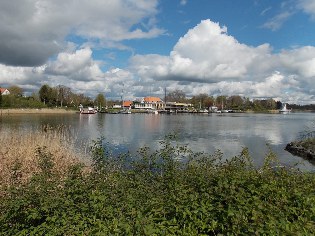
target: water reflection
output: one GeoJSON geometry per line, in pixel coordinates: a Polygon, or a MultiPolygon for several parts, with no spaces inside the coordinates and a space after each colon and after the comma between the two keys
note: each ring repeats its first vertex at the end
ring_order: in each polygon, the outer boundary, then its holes
{"type": "Polygon", "coordinates": [[[44,124],[62,124],[71,126],[77,136],[77,143],[81,146],[83,142],[91,144],[91,140],[95,140],[100,137],[104,137],[107,145],[117,152],[120,150],[126,151],[135,152],[141,147],[146,146],[154,150],[160,147],[160,142],[167,135],[173,132],[178,133],[178,143],[187,145],[194,151],[201,151],[213,153],[219,148],[224,154],[224,158],[228,158],[239,154],[243,147],[248,147],[256,165],[261,165],[265,154],[269,152],[269,146],[278,156],[282,164],[293,166],[298,161],[300,161],[299,168],[315,170],[315,167],[306,161],[294,156],[283,150],[286,144],[296,139],[301,131],[314,122],[314,117],[313,113],[293,113],[288,115],[270,114],[229,114],[191,115],[186,114],[180,115],[169,115],[135,114],[128,115],[118,114],[106,114],[84,115],[75,114],[69,115],[23,115],[8,117],[2,117],[0,120],[0,132],[8,132],[13,129],[35,129],[44,124]]]}

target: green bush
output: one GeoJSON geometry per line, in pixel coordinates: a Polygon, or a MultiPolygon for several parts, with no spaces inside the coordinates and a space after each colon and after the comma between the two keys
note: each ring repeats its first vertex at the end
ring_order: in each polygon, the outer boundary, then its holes
{"type": "Polygon", "coordinates": [[[171,137],[163,141],[161,149],[153,151],[145,147],[140,149],[136,157],[127,153],[115,158],[108,150],[103,149],[103,139],[97,140],[92,147],[93,161],[91,171],[87,173],[82,171],[82,166],[76,165],[68,169],[67,177],[62,177],[53,171],[52,155],[44,147],[37,150],[40,170],[27,184],[22,185],[16,172],[20,165],[15,165],[10,188],[5,189],[0,206],[0,235],[221,235],[315,235],[315,177],[313,173],[302,173],[296,170],[275,167],[276,160],[272,152],[267,154],[264,166],[259,169],[253,166],[247,149],[243,150],[240,155],[228,160],[222,160],[222,154],[218,151],[212,155],[192,152],[184,146],[178,146],[171,137]]]}

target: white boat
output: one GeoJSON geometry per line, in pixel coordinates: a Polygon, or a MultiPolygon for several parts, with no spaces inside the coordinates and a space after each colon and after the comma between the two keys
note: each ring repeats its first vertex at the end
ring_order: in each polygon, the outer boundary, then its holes
{"type": "Polygon", "coordinates": [[[91,107],[89,107],[86,109],[82,107],[80,107],[80,114],[96,114],[97,111],[93,108],[91,107]]]}
{"type": "Polygon", "coordinates": [[[122,114],[131,114],[132,113],[130,109],[124,109],[122,110],[121,110],[117,113],[122,114]]]}
{"type": "Polygon", "coordinates": [[[209,108],[209,112],[215,113],[218,112],[218,107],[216,106],[212,106],[210,107],[209,108]]]}
{"type": "Polygon", "coordinates": [[[152,109],[153,110],[149,109],[148,108],[147,113],[152,114],[158,114],[158,110],[152,109]]]}
{"type": "Polygon", "coordinates": [[[289,113],[293,110],[292,109],[288,109],[286,105],[288,104],[284,103],[279,111],[281,113],[289,113]]]}

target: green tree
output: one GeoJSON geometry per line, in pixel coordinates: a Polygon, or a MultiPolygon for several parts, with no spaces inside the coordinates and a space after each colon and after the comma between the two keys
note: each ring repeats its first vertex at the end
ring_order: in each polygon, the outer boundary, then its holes
{"type": "Polygon", "coordinates": [[[52,98],[52,96],[53,92],[51,87],[48,85],[46,84],[42,86],[39,91],[39,97],[42,102],[44,102],[44,104],[48,104],[52,98]]]}
{"type": "Polygon", "coordinates": [[[23,95],[23,89],[18,86],[15,85],[8,88],[9,92],[10,90],[10,95],[17,97],[22,97],[23,95]]]}
{"type": "Polygon", "coordinates": [[[227,96],[224,96],[220,95],[222,96],[217,96],[216,101],[216,106],[220,109],[224,109],[226,108],[227,100],[227,96]]]}
{"type": "Polygon", "coordinates": [[[105,96],[101,93],[100,93],[96,96],[95,103],[98,107],[100,109],[105,106],[106,102],[105,96]]]}
{"type": "Polygon", "coordinates": [[[250,100],[249,98],[244,98],[246,97],[243,98],[244,102],[243,108],[244,110],[248,110],[252,109],[253,105],[253,104],[250,100]]]}
{"type": "Polygon", "coordinates": [[[230,96],[227,100],[227,105],[229,108],[236,109],[242,109],[244,102],[242,97],[238,95],[232,95],[234,96],[230,96]]]}
{"type": "Polygon", "coordinates": [[[199,107],[203,108],[201,109],[208,108],[214,104],[214,98],[209,96],[206,94],[198,94],[200,95],[193,96],[190,100],[191,104],[196,108],[201,108],[199,107]]]}
{"type": "Polygon", "coordinates": [[[265,110],[264,106],[262,105],[265,103],[260,100],[256,99],[253,101],[253,109],[256,111],[261,111],[265,110]]]}

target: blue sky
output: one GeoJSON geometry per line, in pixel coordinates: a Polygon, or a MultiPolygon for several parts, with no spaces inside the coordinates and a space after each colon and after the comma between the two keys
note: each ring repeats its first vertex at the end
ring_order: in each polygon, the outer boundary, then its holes
{"type": "Polygon", "coordinates": [[[84,93],[92,97],[101,92],[109,99],[119,98],[123,88],[126,98],[135,99],[150,95],[162,97],[165,86],[170,91],[177,89],[183,90],[188,97],[202,93],[215,96],[222,95],[239,95],[251,98],[273,98],[280,101],[301,104],[315,103],[315,29],[315,0],[219,0],[114,0],[110,1],[94,0],[28,0],[2,0],[0,4],[0,83],[2,87],[17,85],[21,87],[28,93],[36,91],[44,84],[55,86],[60,84],[68,86],[75,92],[84,93]]]}

